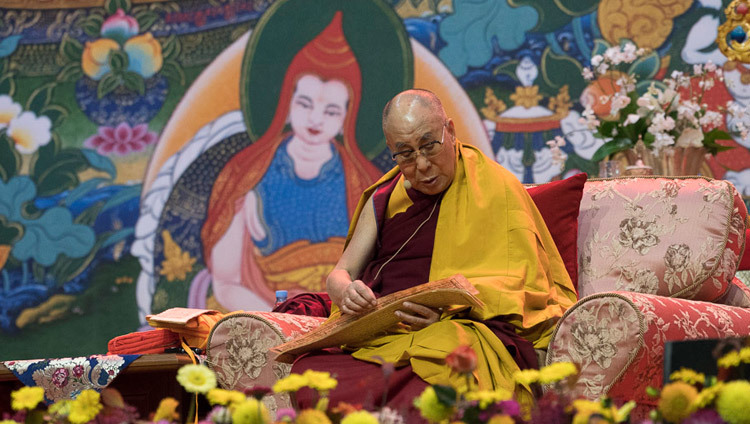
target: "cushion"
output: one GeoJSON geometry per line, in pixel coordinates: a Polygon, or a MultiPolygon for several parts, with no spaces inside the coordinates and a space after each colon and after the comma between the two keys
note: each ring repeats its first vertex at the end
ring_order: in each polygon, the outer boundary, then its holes
{"type": "MultiPolygon", "coordinates": [[[[740,263],[737,271],[750,270],[750,249],[746,243],[744,251],[740,263]]],[[[750,229],[746,229],[746,241],[749,237],[750,235],[750,229]]]]}
{"type": "Polygon", "coordinates": [[[578,218],[581,200],[587,176],[584,172],[565,179],[527,188],[530,195],[538,209],[548,228],[567,270],[576,289],[578,284],[578,257],[577,248],[578,218]]]}
{"type": "Polygon", "coordinates": [[[744,245],[746,210],[734,187],[728,181],[697,177],[643,177],[588,181],[584,190],[579,217],[579,292],[581,297],[596,293],[619,290],[706,301],[715,301],[726,292],[735,273],[744,245]]]}

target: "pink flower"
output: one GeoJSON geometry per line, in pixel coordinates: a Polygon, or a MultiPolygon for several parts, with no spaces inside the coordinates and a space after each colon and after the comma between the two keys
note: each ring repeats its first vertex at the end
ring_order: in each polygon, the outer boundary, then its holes
{"type": "Polygon", "coordinates": [[[475,351],[470,347],[462,344],[452,351],[445,359],[447,365],[455,371],[459,373],[470,373],[477,367],[477,356],[475,351]]]}
{"type": "Polygon", "coordinates": [[[121,123],[116,128],[104,126],[99,127],[98,133],[90,137],[84,142],[84,146],[97,150],[100,154],[107,155],[111,153],[119,155],[125,155],[134,152],[138,152],[143,150],[148,146],[156,141],[157,137],[155,133],[148,130],[147,124],[139,124],[132,128],[126,123],[121,123]]]}
{"type": "Polygon", "coordinates": [[[139,26],[136,19],[126,14],[122,9],[118,9],[115,14],[107,18],[103,23],[101,27],[101,34],[103,37],[112,39],[121,44],[130,38],[139,33],[139,26]]]}
{"type": "Polygon", "coordinates": [[[66,385],[69,375],[69,371],[64,368],[59,368],[54,371],[52,377],[52,381],[54,385],[58,387],[62,387],[66,385]]]}
{"type": "Polygon", "coordinates": [[[83,375],[84,369],[82,365],[77,365],[73,367],[73,374],[76,378],[80,378],[83,375]]]}

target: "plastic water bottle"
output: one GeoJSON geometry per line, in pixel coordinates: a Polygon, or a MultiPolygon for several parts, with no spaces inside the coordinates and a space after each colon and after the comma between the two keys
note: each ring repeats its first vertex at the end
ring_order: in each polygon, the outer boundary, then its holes
{"type": "Polygon", "coordinates": [[[275,307],[277,307],[282,303],[287,300],[288,295],[288,291],[286,290],[276,290],[275,295],[276,299],[274,308],[275,307]]]}

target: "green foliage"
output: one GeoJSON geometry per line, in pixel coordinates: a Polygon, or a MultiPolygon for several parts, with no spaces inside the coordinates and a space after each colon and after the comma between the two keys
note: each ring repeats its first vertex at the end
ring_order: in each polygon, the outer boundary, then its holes
{"type": "Polygon", "coordinates": [[[148,31],[159,18],[159,15],[151,10],[144,9],[135,13],[134,17],[138,23],[140,31],[143,32],[148,31]]]}
{"type": "Polygon", "coordinates": [[[83,50],[83,46],[80,42],[75,39],[71,37],[66,33],[63,37],[61,43],[60,48],[63,58],[69,61],[80,63],[82,58],[83,50]]]}
{"type": "Polygon", "coordinates": [[[43,110],[49,105],[53,95],[53,91],[56,85],[54,82],[43,85],[34,90],[27,101],[24,109],[34,112],[38,116],[43,114],[43,110]]]}
{"type": "Polygon", "coordinates": [[[136,92],[141,95],[145,95],[145,82],[143,77],[139,74],[135,72],[128,71],[123,74],[122,77],[125,88],[131,91],[136,92]]]}
{"type": "Polygon", "coordinates": [[[15,148],[14,143],[3,129],[0,133],[0,179],[6,183],[17,174],[21,165],[21,155],[15,148]]]}
{"type": "Polygon", "coordinates": [[[93,38],[99,37],[101,32],[101,27],[104,21],[104,17],[100,14],[96,13],[93,13],[90,15],[79,24],[80,28],[89,36],[93,38]]]}
{"type": "Polygon", "coordinates": [[[58,137],[54,136],[51,142],[39,148],[32,158],[31,177],[37,188],[37,195],[42,197],[54,195],[77,186],[81,183],[77,174],[89,168],[88,162],[78,148],[60,148],[61,144],[58,137]]]}
{"type": "Polygon", "coordinates": [[[623,151],[632,148],[633,144],[630,139],[623,137],[618,137],[602,145],[594,154],[591,160],[597,162],[602,160],[615,153],[623,151]]]}
{"type": "Polygon", "coordinates": [[[131,0],[106,0],[104,6],[105,9],[110,16],[116,13],[118,9],[122,9],[126,13],[130,11],[131,7],[131,0]]]}
{"type": "Polygon", "coordinates": [[[456,390],[452,386],[440,385],[436,384],[432,386],[440,402],[448,406],[452,406],[456,404],[458,398],[456,390]]]}
{"type": "Polygon", "coordinates": [[[185,85],[186,79],[185,74],[181,66],[174,60],[165,61],[162,67],[162,73],[168,78],[174,79],[181,85],[185,85]]]}
{"type": "Polygon", "coordinates": [[[21,223],[9,221],[4,215],[0,215],[0,245],[11,245],[17,241],[22,237],[24,232],[24,228],[21,223]]]}
{"type": "Polygon", "coordinates": [[[2,60],[2,70],[0,70],[0,94],[4,94],[8,95],[12,97],[15,92],[16,85],[14,78],[15,74],[7,69],[8,68],[6,60],[2,60]]]}
{"type": "Polygon", "coordinates": [[[56,80],[61,83],[66,82],[72,82],[76,81],[82,77],[83,73],[80,64],[75,62],[71,62],[65,65],[64,65],[59,74],[57,75],[56,80]]]}
{"type": "Polygon", "coordinates": [[[97,97],[100,99],[113,91],[118,87],[119,87],[123,80],[122,77],[113,73],[108,73],[102,77],[97,86],[97,97]]]}

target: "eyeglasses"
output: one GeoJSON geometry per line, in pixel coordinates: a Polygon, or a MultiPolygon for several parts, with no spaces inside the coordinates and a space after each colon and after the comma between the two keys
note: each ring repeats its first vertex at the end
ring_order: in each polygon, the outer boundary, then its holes
{"type": "Polygon", "coordinates": [[[417,157],[421,154],[428,159],[434,157],[442,152],[445,130],[445,126],[444,124],[440,140],[434,140],[419,146],[417,150],[411,149],[403,150],[392,154],[392,159],[400,165],[410,165],[416,162],[417,157]]]}

